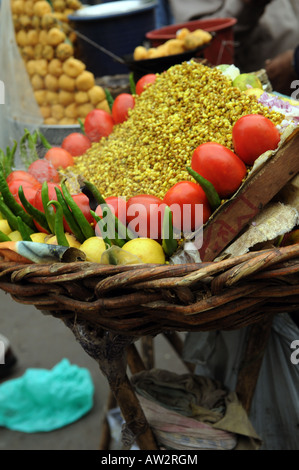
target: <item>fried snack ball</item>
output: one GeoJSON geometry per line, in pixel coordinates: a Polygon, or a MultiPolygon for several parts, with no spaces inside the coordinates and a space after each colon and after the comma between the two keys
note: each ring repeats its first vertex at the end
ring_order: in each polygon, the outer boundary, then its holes
{"type": "Polygon", "coordinates": [[[41,112],[43,118],[45,119],[51,117],[51,107],[49,106],[43,105],[45,106],[40,106],[40,108],[39,108],[41,112]]]}
{"type": "Polygon", "coordinates": [[[64,90],[59,90],[58,95],[58,100],[59,104],[64,105],[62,106],[67,106],[75,101],[75,96],[74,92],[72,92],[64,90]]]}
{"type": "Polygon", "coordinates": [[[43,58],[36,60],[36,71],[40,76],[44,77],[47,75],[48,71],[48,63],[46,59],[41,59],[43,58]]]}
{"type": "Polygon", "coordinates": [[[59,97],[58,92],[53,91],[49,90],[46,90],[46,103],[50,105],[59,104],[59,97]]]}
{"type": "Polygon", "coordinates": [[[28,45],[28,40],[26,31],[22,30],[21,30],[16,33],[16,41],[19,47],[24,47],[28,45]]]}
{"type": "Polygon", "coordinates": [[[39,35],[39,43],[44,46],[48,44],[48,34],[46,30],[40,30],[39,35]]]}
{"type": "Polygon", "coordinates": [[[76,81],[75,79],[70,77],[63,73],[59,78],[59,87],[60,89],[72,92],[75,91],[76,87],[76,81]]]}
{"type": "Polygon", "coordinates": [[[55,52],[53,46],[47,45],[45,45],[42,50],[42,57],[48,61],[50,61],[54,58],[54,54],[55,52]]]}
{"type": "Polygon", "coordinates": [[[36,72],[36,62],[33,58],[32,60],[28,60],[26,64],[26,68],[28,73],[30,76],[35,74],[36,72]]]}
{"type": "Polygon", "coordinates": [[[52,117],[48,117],[50,118],[46,118],[44,121],[44,124],[49,125],[57,125],[58,123],[58,121],[54,118],[52,117]]]}
{"type": "Polygon", "coordinates": [[[23,29],[27,30],[32,26],[31,19],[28,15],[24,14],[19,16],[19,21],[20,25],[23,29]]]}
{"type": "Polygon", "coordinates": [[[94,85],[96,86],[91,87],[87,92],[90,102],[94,105],[95,105],[100,102],[106,98],[106,94],[105,93],[104,88],[98,85],[94,85]]]}
{"type": "Polygon", "coordinates": [[[88,102],[89,102],[89,97],[87,92],[83,91],[78,91],[77,93],[76,91],[74,98],[75,98],[75,102],[79,105],[84,104],[88,102]]]}
{"type": "Polygon", "coordinates": [[[52,13],[51,12],[51,7],[49,3],[45,0],[40,0],[36,2],[33,7],[33,13],[38,16],[41,17],[46,14],[52,13]]]}
{"type": "Polygon", "coordinates": [[[39,42],[39,35],[37,31],[38,30],[32,29],[28,31],[27,36],[27,42],[29,46],[34,46],[38,44],[39,42]]]}
{"type": "Polygon", "coordinates": [[[143,60],[147,59],[148,54],[148,50],[143,46],[137,46],[134,51],[133,55],[133,59],[136,60],[143,60]]]}
{"type": "Polygon", "coordinates": [[[48,30],[57,25],[56,19],[52,13],[44,15],[43,16],[41,19],[41,27],[46,30],[48,30]]]}
{"type": "Polygon", "coordinates": [[[64,1],[62,0],[54,0],[52,3],[54,11],[62,11],[60,12],[64,11],[65,7],[66,6],[64,1]]]}
{"type": "Polygon", "coordinates": [[[159,57],[164,57],[169,55],[168,46],[166,42],[165,44],[163,44],[157,47],[158,58],[159,57]]]}
{"type": "Polygon", "coordinates": [[[24,13],[25,13],[25,1],[23,0],[17,0],[11,3],[11,9],[13,14],[20,15],[24,13]]]}
{"type": "Polygon", "coordinates": [[[59,125],[72,125],[77,124],[77,119],[74,119],[69,117],[65,117],[63,118],[59,121],[59,125]]]}
{"type": "Polygon", "coordinates": [[[63,72],[62,67],[62,63],[59,59],[55,58],[54,58],[49,62],[48,67],[48,72],[57,77],[59,77],[63,72]]]}
{"type": "Polygon", "coordinates": [[[206,31],[199,29],[194,31],[185,37],[184,42],[186,50],[187,49],[193,49],[202,45],[210,41],[212,37],[211,34],[206,31]]]}
{"type": "Polygon", "coordinates": [[[79,0],[66,0],[66,4],[67,8],[69,8],[73,10],[77,10],[81,8],[81,4],[79,0]]]}
{"type": "Polygon", "coordinates": [[[25,13],[30,17],[32,17],[34,13],[34,2],[30,0],[26,0],[25,5],[25,13]]]}
{"type": "Polygon", "coordinates": [[[45,84],[45,88],[48,90],[56,92],[59,88],[59,82],[57,77],[48,73],[45,77],[44,80],[45,84]]]}
{"type": "Polygon", "coordinates": [[[80,91],[86,91],[93,87],[95,84],[95,78],[93,73],[88,71],[84,70],[81,74],[77,76],[76,81],[76,88],[80,91]]]}
{"type": "Polygon", "coordinates": [[[77,59],[73,57],[69,57],[63,64],[62,69],[63,67],[63,72],[70,77],[75,78],[79,76],[85,69],[86,67],[84,63],[80,60],[77,59]]]}
{"type": "Polygon", "coordinates": [[[41,44],[37,44],[34,48],[34,58],[37,60],[42,58],[43,45],[41,44]]]}
{"type": "Polygon", "coordinates": [[[31,83],[34,90],[41,90],[45,88],[44,84],[44,80],[40,75],[36,73],[31,78],[31,83]]]}
{"type": "Polygon", "coordinates": [[[53,27],[48,31],[47,38],[47,42],[48,44],[53,46],[57,46],[61,43],[65,41],[66,37],[65,33],[60,29],[57,27],[53,27]]]}
{"type": "Polygon", "coordinates": [[[179,39],[170,39],[165,43],[167,46],[168,55],[173,55],[182,53],[185,51],[184,42],[183,40],[179,39]]]}
{"type": "Polygon", "coordinates": [[[148,54],[147,59],[150,59],[158,57],[158,52],[157,48],[149,48],[148,50],[148,54]]]}
{"type": "Polygon", "coordinates": [[[61,60],[63,61],[68,59],[68,58],[72,57],[74,53],[74,49],[72,45],[68,43],[64,42],[63,42],[57,46],[55,52],[56,57],[61,60]]]}
{"type": "Polygon", "coordinates": [[[21,49],[21,54],[24,60],[27,61],[33,59],[34,59],[34,48],[31,46],[25,46],[25,47],[21,49]]]}
{"type": "Polygon", "coordinates": [[[111,111],[108,103],[106,99],[103,100],[96,105],[97,110],[98,109],[101,109],[109,113],[110,115],[111,113],[111,111]]]}
{"type": "Polygon", "coordinates": [[[75,103],[70,103],[65,109],[65,117],[72,118],[72,119],[76,119],[78,117],[77,104],[75,103]]]}
{"type": "Polygon", "coordinates": [[[40,106],[47,104],[47,94],[46,90],[42,89],[34,91],[34,94],[37,104],[40,106]]]}
{"type": "Polygon", "coordinates": [[[37,30],[40,28],[40,19],[37,15],[33,15],[31,18],[31,23],[33,28],[37,30]]]}
{"type": "Polygon", "coordinates": [[[15,34],[16,33],[21,29],[20,21],[19,23],[19,18],[16,14],[12,15],[13,22],[15,34]]]}
{"type": "Polygon", "coordinates": [[[90,103],[84,103],[86,104],[79,105],[77,106],[77,110],[78,116],[86,117],[88,113],[94,109],[94,106],[90,103]]]}
{"type": "Polygon", "coordinates": [[[63,118],[65,113],[64,112],[64,106],[63,106],[60,104],[55,104],[51,106],[51,116],[58,121],[62,119],[63,118]]]}
{"type": "Polygon", "coordinates": [[[184,39],[190,32],[190,30],[188,28],[184,27],[182,28],[181,29],[177,31],[176,36],[177,39],[184,39]]]}

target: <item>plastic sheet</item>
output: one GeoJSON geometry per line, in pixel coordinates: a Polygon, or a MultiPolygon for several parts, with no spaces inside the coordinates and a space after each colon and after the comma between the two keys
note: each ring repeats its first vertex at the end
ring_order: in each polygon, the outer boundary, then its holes
{"type": "MultiPolygon", "coordinates": [[[[24,128],[28,128],[31,133],[35,130],[42,124],[43,120],[39,108],[35,99],[34,94],[24,62],[20,54],[15,38],[14,28],[10,6],[10,1],[2,1],[0,8],[0,42],[2,46],[0,50],[0,148],[4,150],[8,147],[12,147],[14,141],[19,142],[24,133],[24,128]]],[[[15,160],[15,166],[19,168],[24,168],[17,149],[15,160]]]]}
{"type": "Polygon", "coordinates": [[[0,387],[0,425],[10,429],[28,433],[52,431],[67,425],[79,419],[89,411],[93,405],[94,386],[88,370],[69,363],[68,359],[64,359],[50,370],[42,369],[28,369],[22,377],[4,382],[0,387]]]}
{"type": "MultiPolygon", "coordinates": [[[[261,450],[299,450],[298,428],[299,414],[298,392],[299,388],[299,366],[291,361],[295,354],[291,346],[293,342],[299,340],[299,329],[288,314],[275,315],[270,336],[257,383],[249,417],[253,426],[263,441],[261,450]]],[[[249,327],[233,331],[220,331],[189,333],[185,341],[183,357],[185,360],[196,364],[195,374],[208,376],[220,381],[231,390],[235,390],[238,371],[245,347],[249,327]]]]}

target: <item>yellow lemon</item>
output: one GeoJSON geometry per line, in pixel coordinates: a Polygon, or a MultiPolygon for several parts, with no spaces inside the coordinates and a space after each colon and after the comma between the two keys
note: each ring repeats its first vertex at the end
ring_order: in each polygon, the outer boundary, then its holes
{"type": "Polygon", "coordinates": [[[16,230],[16,231],[11,232],[9,233],[9,237],[11,240],[12,241],[21,241],[23,240],[22,236],[20,232],[16,230]]]}
{"type": "Polygon", "coordinates": [[[165,264],[165,255],[162,247],[157,241],[147,238],[135,238],[124,244],[123,249],[124,250],[139,257],[143,263],[165,264]]]}
{"type": "Polygon", "coordinates": [[[87,239],[81,244],[80,249],[82,251],[86,254],[86,261],[100,263],[101,261],[101,257],[103,253],[106,249],[106,246],[104,240],[99,237],[95,236],[87,239]]]}
{"type": "Polygon", "coordinates": [[[45,239],[47,235],[46,233],[41,232],[38,232],[31,234],[30,237],[33,242],[41,243],[45,243],[45,239]]]}
{"type": "Polygon", "coordinates": [[[264,90],[259,88],[247,88],[249,89],[245,90],[245,93],[250,96],[253,95],[257,97],[255,98],[259,98],[264,92],[264,90]]]}
{"type": "MultiPolygon", "coordinates": [[[[74,237],[74,235],[67,233],[65,233],[65,235],[70,247],[78,248],[79,249],[81,245],[80,246],[80,242],[74,237]]],[[[56,245],[58,244],[56,236],[53,236],[44,241],[48,244],[52,244],[56,245]]]]}
{"type": "Polygon", "coordinates": [[[0,222],[0,231],[6,234],[7,235],[12,232],[12,231],[9,225],[7,220],[5,219],[1,219],[0,222]]]}

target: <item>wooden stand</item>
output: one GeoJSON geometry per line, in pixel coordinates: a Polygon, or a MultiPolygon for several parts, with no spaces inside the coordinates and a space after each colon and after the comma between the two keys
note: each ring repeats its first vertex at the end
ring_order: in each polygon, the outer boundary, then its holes
{"type": "MultiPolygon", "coordinates": [[[[128,365],[132,374],[153,367],[153,338],[145,337],[141,339],[141,349],[145,355],[145,361],[140,355],[134,343],[133,338],[129,336],[117,335],[101,330],[97,331],[93,329],[89,331],[84,324],[75,324],[65,321],[66,325],[71,329],[76,338],[87,353],[96,360],[99,365],[100,369],[107,379],[110,386],[110,392],[107,405],[107,410],[118,405],[125,421],[125,428],[122,435],[123,449],[129,450],[135,441],[141,450],[155,450],[159,449],[152,431],[147,421],[127,374],[128,365]],[[149,357],[146,356],[149,351],[149,357]]],[[[240,369],[237,384],[236,391],[245,410],[249,413],[264,353],[271,328],[273,316],[269,315],[261,322],[251,326],[244,356],[240,369]]],[[[105,416],[99,448],[101,450],[109,450],[110,438],[110,432],[108,423],[105,416]]],[[[165,336],[182,360],[182,343],[177,333],[165,336]]],[[[193,365],[185,364],[188,369],[193,373],[193,365]]]]}

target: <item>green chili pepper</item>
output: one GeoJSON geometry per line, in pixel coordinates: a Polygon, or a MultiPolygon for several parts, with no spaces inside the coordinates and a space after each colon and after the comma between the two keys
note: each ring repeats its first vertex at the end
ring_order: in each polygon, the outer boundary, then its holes
{"type": "Polygon", "coordinates": [[[93,227],[90,224],[85,217],[83,213],[79,207],[73,199],[66,186],[64,182],[62,182],[61,185],[62,192],[65,200],[69,207],[77,223],[81,229],[83,234],[86,239],[94,236],[95,234],[93,227]]]}
{"type": "Polygon", "coordinates": [[[54,205],[56,207],[55,220],[54,233],[56,237],[58,244],[58,245],[65,246],[69,246],[69,243],[67,239],[64,231],[63,216],[63,211],[61,206],[59,202],[55,200],[52,200],[48,202],[48,206],[54,205]]]}
{"type": "Polygon", "coordinates": [[[18,230],[18,223],[17,218],[14,214],[6,204],[3,199],[0,198],[0,211],[4,219],[5,218],[6,219],[12,231],[18,230]]]}
{"type": "Polygon", "coordinates": [[[90,192],[95,199],[97,203],[102,206],[102,209],[105,208],[110,212],[116,232],[118,233],[118,239],[123,239],[126,241],[137,237],[128,229],[111,211],[109,206],[97,188],[90,182],[84,180],[84,185],[81,191],[89,197],[88,192],[90,192]],[[85,188],[87,191],[85,192],[85,188]]]}
{"type": "Polygon", "coordinates": [[[166,205],[163,218],[162,229],[162,247],[166,255],[170,257],[176,250],[178,246],[177,240],[174,238],[173,231],[172,213],[168,205],[167,207],[166,205]]]}
{"type": "Polygon", "coordinates": [[[74,235],[77,240],[81,243],[83,243],[86,239],[83,234],[72,213],[64,198],[62,193],[59,188],[55,188],[56,193],[58,202],[59,202],[62,208],[65,219],[70,229],[74,235]]]}
{"type": "Polygon", "coordinates": [[[15,216],[20,216],[25,223],[30,227],[35,230],[35,226],[32,218],[15,199],[13,195],[10,191],[9,187],[5,178],[3,171],[2,172],[0,168],[0,192],[6,205],[8,206],[15,216]]]}
{"type": "Polygon", "coordinates": [[[8,146],[6,150],[6,155],[0,148],[0,161],[4,175],[5,179],[10,174],[15,165],[15,154],[17,146],[17,142],[15,140],[12,148],[11,150],[8,146]]]}
{"type": "Polygon", "coordinates": [[[52,146],[48,141],[44,135],[42,134],[40,130],[39,131],[38,129],[37,134],[43,146],[47,149],[51,149],[52,147],[52,146]]]}
{"type": "MultiPolygon", "coordinates": [[[[91,210],[92,211],[90,211],[96,222],[97,223],[102,234],[105,233],[105,225],[103,221],[95,212],[91,210]]],[[[103,239],[107,245],[112,246],[112,242],[108,236],[103,236],[103,239]]]]}
{"type": "Polygon", "coordinates": [[[215,188],[212,183],[211,183],[199,174],[189,167],[186,168],[189,173],[202,188],[204,191],[206,195],[212,210],[216,210],[220,205],[221,204],[221,200],[215,188]]]}
{"type": "Polygon", "coordinates": [[[23,221],[19,216],[17,216],[18,228],[19,233],[20,231],[21,236],[24,241],[32,241],[30,235],[33,233],[35,233],[31,230],[27,228],[29,227],[25,225],[23,221]]]}
{"type": "Polygon", "coordinates": [[[48,185],[46,181],[42,183],[41,194],[42,203],[44,208],[45,214],[46,219],[51,232],[52,233],[54,234],[55,226],[55,212],[53,206],[48,204],[49,202],[48,185]]]}
{"type": "Polygon", "coordinates": [[[0,242],[2,242],[11,241],[11,240],[8,235],[1,231],[0,232],[0,242]]]}
{"type": "Polygon", "coordinates": [[[35,221],[44,229],[49,233],[51,232],[50,228],[45,215],[42,211],[40,211],[31,204],[26,198],[22,186],[20,186],[18,190],[18,194],[21,202],[24,208],[29,215],[31,215],[34,220],[35,221]]]}
{"type": "Polygon", "coordinates": [[[132,71],[129,75],[129,80],[130,90],[132,95],[136,94],[136,87],[134,79],[134,74],[132,71]]]}
{"type": "Polygon", "coordinates": [[[104,92],[105,90],[106,99],[108,103],[110,111],[112,111],[112,107],[113,107],[114,100],[110,92],[106,87],[105,89],[104,92]]]}

